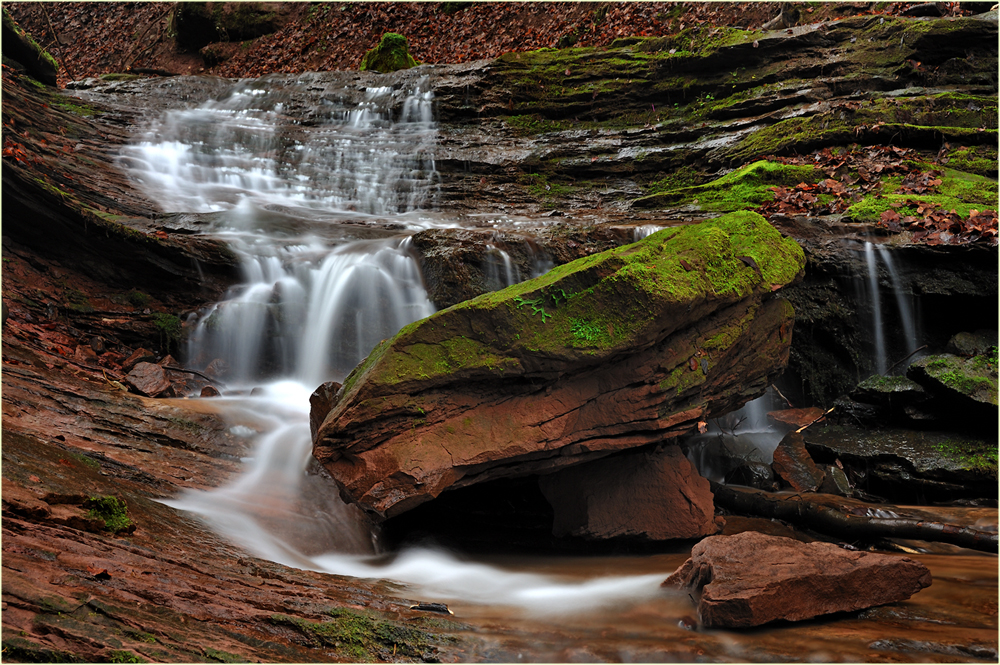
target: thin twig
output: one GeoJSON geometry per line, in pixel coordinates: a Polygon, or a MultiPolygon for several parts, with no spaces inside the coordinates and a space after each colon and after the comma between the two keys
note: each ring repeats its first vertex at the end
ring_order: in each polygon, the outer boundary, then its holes
{"type": "Polygon", "coordinates": [[[920,351],[926,349],[928,345],[924,345],[915,350],[894,364],[885,371],[888,373],[902,363],[920,351]]]}
{"type": "Polygon", "coordinates": [[[772,384],[771,388],[784,400],[789,408],[794,408],[793,404],[785,397],[777,387],[772,384]]]}
{"type": "Polygon", "coordinates": [[[832,407],[826,411],[822,414],[810,422],[796,430],[796,433],[799,433],[813,424],[824,418],[828,414],[833,411],[837,407],[832,407]]]}
{"type": "MultiPolygon", "coordinates": [[[[60,46],[60,42],[57,34],[52,24],[48,13],[45,8],[44,3],[40,3],[39,5],[44,15],[56,46],[60,46]]],[[[68,64],[65,57],[62,57],[62,66],[65,68],[71,79],[75,79],[76,78],[68,64]]],[[[60,53],[62,50],[60,47],[60,53]]]]}

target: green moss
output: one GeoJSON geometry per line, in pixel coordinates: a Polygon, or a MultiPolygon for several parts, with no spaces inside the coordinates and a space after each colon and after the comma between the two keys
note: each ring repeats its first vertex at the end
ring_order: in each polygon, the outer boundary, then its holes
{"type": "Polygon", "coordinates": [[[293,628],[319,647],[331,648],[342,657],[355,661],[392,660],[403,658],[420,658],[432,644],[433,636],[423,631],[378,618],[372,614],[345,609],[330,610],[331,621],[317,622],[279,614],[271,617],[272,623],[293,628]]]}
{"type": "Polygon", "coordinates": [[[144,78],[143,76],[137,74],[123,73],[107,73],[99,76],[100,79],[113,82],[116,81],[127,81],[136,80],[144,78]]]}
{"type": "Polygon", "coordinates": [[[956,170],[988,177],[996,178],[998,170],[998,152],[996,146],[983,145],[968,147],[961,146],[946,153],[947,165],[956,170]]]}
{"type": "Polygon", "coordinates": [[[858,384],[858,388],[864,390],[869,390],[877,392],[897,392],[914,390],[920,387],[910,379],[900,376],[884,376],[875,374],[858,384]]]}
{"type": "Polygon", "coordinates": [[[955,210],[958,215],[966,217],[972,209],[1000,209],[1000,199],[998,195],[996,182],[984,177],[948,168],[936,167],[932,164],[917,164],[928,171],[935,168],[942,171],[942,184],[937,188],[938,192],[929,194],[894,193],[901,187],[901,181],[898,177],[886,179],[883,183],[883,195],[876,194],[867,196],[847,209],[846,216],[857,222],[871,223],[878,221],[882,213],[888,210],[894,210],[902,216],[911,215],[920,216],[914,206],[899,206],[893,207],[893,203],[902,204],[908,201],[936,203],[944,211],[955,210]]]}
{"type": "Polygon", "coordinates": [[[550,120],[538,114],[528,114],[524,115],[516,115],[505,118],[506,124],[513,129],[515,133],[523,136],[547,133],[561,131],[571,128],[573,124],[567,121],[550,120]]]}
{"type": "Polygon", "coordinates": [[[145,293],[132,288],[125,296],[126,300],[134,307],[139,308],[144,308],[148,306],[151,301],[151,297],[145,293]]]}
{"type": "Polygon", "coordinates": [[[182,324],[179,318],[175,315],[163,313],[157,313],[153,315],[153,323],[159,333],[161,346],[166,349],[176,348],[181,340],[183,332],[182,324]]]}
{"type": "Polygon", "coordinates": [[[206,647],[204,650],[205,656],[210,659],[218,662],[227,663],[240,663],[245,661],[245,658],[236,654],[231,653],[206,647]]]}
{"type": "Polygon", "coordinates": [[[114,496],[106,495],[104,496],[93,496],[86,502],[85,507],[89,507],[88,517],[103,520],[108,531],[115,533],[128,529],[132,524],[127,514],[127,504],[122,500],[114,496]]]}
{"type": "Polygon", "coordinates": [[[156,637],[152,634],[139,630],[124,630],[125,635],[132,639],[148,643],[156,643],[156,637]]]}
{"type": "Polygon", "coordinates": [[[946,354],[919,360],[914,364],[914,369],[922,367],[926,373],[949,388],[981,402],[988,402],[994,405],[998,405],[998,382],[996,354],[992,350],[988,353],[968,359],[946,354]]]}
{"type": "Polygon", "coordinates": [[[813,183],[824,177],[822,173],[810,166],[793,166],[765,160],[759,160],[725,175],[712,182],[659,193],[637,199],[633,202],[634,206],[644,208],[697,204],[702,210],[728,212],[755,208],[775,197],[769,187],[778,186],[791,187],[802,182],[813,183]]]}
{"type": "Polygon", "coordinates": [[[373,71],[385,73],[413,67],[418,64],[409,53],[406,37],[396,33],[388,32],[383,35],[379,44],[374,48],[368,51],[363,58],[360,67],[360,71],[373,71]]]}
{"type": "Polygon", "coordinates": [[[50,105],[65,110],[80,116],[86,117],[98,115],[102,114],[103,112],[91,106],[82,103],[65,101],[66,102],[54,102],[50,105]]]}
{"type": "Polygon", "coordinates": [[[70,456],[85,465],[93,469],[99,470],[101,466],[99,462],[85,455],[77,453],[71,453],[70,456]]]}
{"type": "Polygon", "coordinates": [[[144,663],[149,662],[132,651],[122,650],[113,650],[108,654],[109,662],[112,663],[144,663]]]}
{"type": "Polygon", "coordinates": [[[996,445],[980,441],[962,440],[948,440],[936,446],[937,450],[949,459],[956,462],[965,469],[986,474],[995,478],[998,471],[998,451],[996,445]]]}

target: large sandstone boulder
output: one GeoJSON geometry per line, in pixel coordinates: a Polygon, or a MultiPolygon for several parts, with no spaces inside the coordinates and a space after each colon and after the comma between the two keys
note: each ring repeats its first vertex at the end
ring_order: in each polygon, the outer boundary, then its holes
{"type": "Polygon", "coordinates": [[[794,241],[783,237],[755,213],[737,212],[702,224],[667,228],[639,242],[560,265],[539,278],[464,302],[410,325],[380,345],[346,379],[315,437],[314,454],[340,484],[343,495],[379,519],[399,514],[450,489],[496,478],[545,472],[680,435],[704,419],[727,412],[760,395],[787,362],[793,314],[789,304],[771,293],[798,278],[804,267],[804,254],[794,241]]]}
{"type": "Polygon", "coordinates": [[[903,600],[931,584],[931,574],[923,564],[908,558],[891,555],[845,550],[831,543],[803,543],[796,540],[749,531],[731,536],[711,536],[693,547],[691,558],[663,582],[664,587],[681,589],[696,599],[700,621],[705,628],[742,628],[756,626],[780,619],[796,621],[835,612],[851,611],[903,600]]]}
{"type": "Polygon", "coordinates": [[[590,463],[577,465],[539,479],[541,490],[554,509],[553,534],[558,537],[569,535],[591,539],[626,537],[652,541],[701,537],[717,533],[720,525],[715,522],[713,497],[708,480],[702,478],[676,445],[670,445],[659,451],[628,453],[590,463]]]}

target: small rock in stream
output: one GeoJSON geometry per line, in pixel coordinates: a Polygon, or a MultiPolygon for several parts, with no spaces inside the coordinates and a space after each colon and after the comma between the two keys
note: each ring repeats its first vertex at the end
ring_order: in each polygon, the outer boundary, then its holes
{"type": "Polygon", "coordinates": [[[737,535],[708,537],[695,546],[689,559],[663,582],[662,586],[675,589],[695,598],[700,622],[704,628],[748,628],[781,619],[797,621],[836,612],[852,611],[904,600],[932,584],[931,573],[922,563],[908,558],[883,554],[845,550],[832,543],[815,542],[810,543],[748,531],[737,535]]]}
{"type": "Polygon", "coordinates": [[[448,607],[446,604],[440,603],[427,603],[421,602],[417,604],[410,606],[410,610],[433,612],[452,615],[454,614],[448,607]]]}

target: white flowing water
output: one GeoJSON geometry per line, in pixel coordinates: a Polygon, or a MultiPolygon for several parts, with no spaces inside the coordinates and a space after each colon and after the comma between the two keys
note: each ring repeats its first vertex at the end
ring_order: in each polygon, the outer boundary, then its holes
{"type": "Polygon", "coordinates": [[[905,338],[906,350],[908,355],[915,353],[919,345],[916,321],[911,304],[912,294],[906,293],[892,257],[892,252],[885,247],[877,246],[878,254],[889,274],[893,285],[893,289],[905,338]]]}
{"type": "MultiPolygon", "coordinates": [[[[436,224],[431,212],[435,194],[433,97],[426,79],[405,97],[391,87],[347,91],[312,75],[237,83],[226,93],[195,107],[167,112],[123,157],[123,164],[143,190],[168,212],[203,213],[210,233],[226,238],[242,259],[243,283],[197,317],[189,342],[188,364],[216,372],[226,389],[210,403],[230,423],[232,434],[251,437],[257,445],[242,474],[212,492],[186,492],[168,504],[200,516],[221,534],[258,556],[292,566],[350,576],[388,578],[409,584],[424,598],[521,606],[533,612],[577,611],[608,604],[633,603],[660,595],[659,582],[670,572],[574,580],[533,572],[515,572],[426,549],[401,552],[386,561],[355,508],[342,503],[330,482],[310,473],[309,395],[321,382],[343,379],[380,340],[393,336],[401,326],[433,313],[406,231],[395,237],[337,243],[333,229],[346,219],[356,222],[379,216],[410,230],[436,224]]],[[[494,248],[498,288],[522,279],[507,253],[494,248]]],[[[536,257],[535,273],[552,267],[547,257],[536,257]]]]}
{"type": "Polygon", "coordinates": [[[901,278],[893,260],[891,250],[866,241],[864,247],[867,284],[859,301],[869,303],[872,311],[872,336],[875,353],[875,365],[879,375],[885,375],[890,369],[888,350],[889,346],[897,350],[898,360],[915,353],[919,344],[917,326],[911,302],[912,295],[905,292],[901,278]],[[879,261],[883,265],[890,278],[899,321],[899,326],[903,334],[903,340],[887,340],[888,333],[883,310],[878,270],[879,261]],[[905,348],[905,354],[901,351],[905,348]]]}
{"type": "Polygon", "coordinates": [[[868,276],[868,284],[870,299],[873,311],[873,333],[875,350],[876,370],[881,375],[886,374],[888,364],[887,359],[885,339],[885,332],[882,319],[881,303],[875,252],[872,243],[865,241],[865,253],[868,276]]]}

